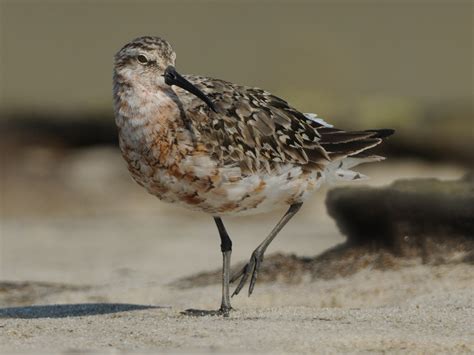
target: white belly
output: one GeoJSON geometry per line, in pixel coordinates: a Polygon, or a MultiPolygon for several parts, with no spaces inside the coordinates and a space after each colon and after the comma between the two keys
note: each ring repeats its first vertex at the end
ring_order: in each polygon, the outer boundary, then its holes
{"type": "Polygon", "coordinates": [[[239,167],[216,167],[208,161],[202,160],[187,161],[180,165],[180,176],[167,169],[155,169],[153,174],[143,172],[151,170],[145,166],[141,167],[142,172],[134,178],[151,193],[164,201],[179,204],[185,207],[215,215],[240,215],[261,213],[288,206],[294,203],[304,201],[312,191],[319,187],[320,183],[316,172],[304,173],[300,167],[287,165],[280,167],[277,171],[270,173],[256,173],[248,176],[242,175],[239,167]]]}

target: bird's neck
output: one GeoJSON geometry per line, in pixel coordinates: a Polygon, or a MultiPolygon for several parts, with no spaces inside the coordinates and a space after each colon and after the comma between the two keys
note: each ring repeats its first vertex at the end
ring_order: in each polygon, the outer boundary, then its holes
{"type": "Polygon", "coordinates": [[[128,124],[135,126],[150,125],[161,126],[156,128],[165,127],[176,120],[179,115],[179,109],[175,101],[175,95],[170,87],[151,87],[138,82],[132,82],[116,74],[114,76],[114,86],[113,90],[114,96],[114,106],[116,122],[119,127],[128,124]]]}
{"type": "Polygon", "coordinates": [[[164,87],[150,88],[139,83],[128,81],[116,74],[114,76],[114,103],[115,119],[119,132],[120,144],[122,148],[130,149],[134,151],[140,151],[147,150],[161,142],[173,142],[178,132],[182,131],[184,125],[180,115],[180,111],[176,101],[176,96],[170,87],[164,87]]]}

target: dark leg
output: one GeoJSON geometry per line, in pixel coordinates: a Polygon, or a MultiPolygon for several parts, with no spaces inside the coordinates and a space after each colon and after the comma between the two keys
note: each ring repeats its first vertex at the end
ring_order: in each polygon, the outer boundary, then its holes
{"type": "Polygon", "coordinates": [[[214,219],[218,229],[221,241],[221,249],[223,257],[222,285],[222,301],[220,310],[226,315],[232,308],[230,302],[229,292],[230,274],[230,266],[232,247],[232,242],[228,234],[220,217],[214,217],[214,219]]]}
{"type": "Polygon", "coordinates": [[[232,296],[237,295],[244,286],[250,275],[252,275],[249,287],[248,295],[250,296],[253,292],[259,269],[263,260],[264,253],[269,245],[280,231],[299,210],[303,203],[298,203],[291,205],[285,214],[280,220],[268,236],[254,251],[248,263],[238,272],[231,278],[230,282],[233,282],[242,277],[232,296]]]}
{"type": "Polygon", "coordinates": [[[230,302],[229,290],[230,276],[230,264],[232,248],[232,242],[220,217],[214,217],[215,222],[218,229],[221,241],[221,249],[223,257],[222,284],[222,300],[220,309],[216,311],[214,309],[213,311],[193,309],[189,309],[182,313],[186,315],[196,316],[217,315],[222,315],[226,318],[229,314],[229,312],[232,308],[230,302]]]}

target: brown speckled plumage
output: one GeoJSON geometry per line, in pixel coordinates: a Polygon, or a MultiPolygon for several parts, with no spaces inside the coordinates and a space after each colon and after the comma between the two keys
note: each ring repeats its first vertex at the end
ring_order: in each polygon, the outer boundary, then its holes
{"type": "Polygon", "coordinates": [[[179,203],[189,208],[206,212],[215,216],[261,212],[284,206],[300,205],[308,195],[325,181],[341,179],[357,180],[363,176],[348,169],[362,162],[379,161],[382,157],[365,155],[364,151],[380,143],[383,137],[392,134],[391,130],[348,132],[334,128],[314,115],[301,113],[283,100],[262,89],[247,87],[216,79],[192,75],[183,76],[199,94],[165,82],[166,71],[174,67],[176,55],[167,41],[156,37],[141,37],[125,45],[115,56],[114,77],[114,105],[121,149],[133,178],[152,194],[165,201],[179,203]]]}

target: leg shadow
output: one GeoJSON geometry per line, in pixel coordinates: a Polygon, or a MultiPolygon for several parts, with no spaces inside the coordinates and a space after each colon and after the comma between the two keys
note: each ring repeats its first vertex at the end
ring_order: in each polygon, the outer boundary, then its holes
{"type": "Polygon", "coordinates": [[[0,318],[17,318],[26,319],[49,318],[54,318],[77,317],[98,315],[132,311],[157,308],[166,308],[159,306],[128,304],[112,303],[85,303],[83,304],[70,304],[48,305],[43,305],[16,307],[0,308],[0,318]]]}

